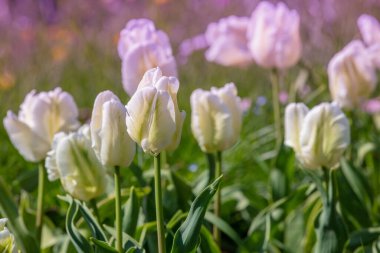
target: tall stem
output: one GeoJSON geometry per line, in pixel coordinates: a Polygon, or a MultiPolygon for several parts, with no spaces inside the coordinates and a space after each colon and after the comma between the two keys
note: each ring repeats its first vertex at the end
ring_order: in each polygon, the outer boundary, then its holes
{"type": "Polygon", "coordinates": [[[118,252],[121,253],[123,252],[122,239],[122,228],[121,207],[121,198],[120,177],[120,170],[119,166],[115,166],[114,169],[115,192],[115,204],[116,224],[116,247],[118,252]]]}
{"type": "MultiPolygon", "coordinates": [[[[220,188],[219,188],[216,193],[214,205],[214,213],[216,217],[220,217],[221,213],[221,192],[220,188]]],[[[222,153],[221,151],[217,151],[216,158],[215,177],[216,178],[220,177],[222,174],[222,153]]],[[[216,225],[214,225],[213,230],[213,235],[216,242],[220,249],[221,243],[221,235],[219,230],[216,225]]]]}
{"type": "Polygon", "coordinates": [[[271,73],[272,93],[272,103],[274,114],[275,133],[276,141],[276,150],[277,152],[280,148],[282,142],[282,138],[281,117],[280,111],[279,96],[279,91],[280,75],[278,70],[274,69],[271,73]]]}
{"type": "Polygon", "coordinates": [[[209,175],[208,184],[210,184],[214,181],[216,177],[215,176],[215,157],[213,153],[206,153],[206,155],[209,167],[209,175]]]}
{"type": "Polygon", "coordinates": [[[42,246],[42,236],[43,218],[43,214],[44,196],[45,178],[45,174],[44,161],[42,161],[39,165],[38,170],[39,168],[38,181],[38,195],[37,204],[36,219],[36,223],[37,239],[39,243],[40,247],[41,250],[42,246]]]}
{"type": "Polygon", "coordinates": [[[163,218],[162,196],[161,181],[161,158],[159,153],[158,155],[154,157],[155,180],[155,195],[156,213],[157,231],[158,243],[158,247],[159,253],[166,253],[165,246],[165,236],[163,218]]]}

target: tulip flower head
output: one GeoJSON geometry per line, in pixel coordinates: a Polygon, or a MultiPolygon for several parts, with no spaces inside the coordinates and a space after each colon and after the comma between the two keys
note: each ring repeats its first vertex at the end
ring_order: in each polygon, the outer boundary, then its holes
{"type": "Polygon", "coordinates": [[[293,148],[300,163],[306,168],[313,169],[321,167],[333,168],[338,164],[341,157],[345,150],[350,145],[350,129],[348,120],[337,104],[333,103],[323,103],[310,110],[302,103],[291,103],[286,107],[285,114],[285,145],[289,146],[293,148]]]}
{"type": "Polygon", "coordinates": [[[183,122],[185,118],[185,112],[179,110],[177,102],[177,95],[179,87],[179,83],[176,77],[169,77],[163,76],[160,68],[154,68],[146,72],[138,87],[137,91],[131,98],[126,106],[127,112],[126,120],[127,130],[132,139],[141,146],[144,152],[154,155],[158,154],[164,150],[173,150],[178,146],[181,135],[183,122]]]}
{"type": "Polygon", "coordinates": [[[271,68],[286,69],[296,64],[300,58],[302,48],[299,28],[300,24],[300,19],[298,13],[294,10],[289,10],[285,4],[281,2],[276,5],[274,5],[266,1],[261,1],[252,14],[248,30],[248,38],[249,42],[248,46],[254,59],[258,65],[267,68],[271,68]]]}
{"type": "Polygon", "coordinates": [[[13,234],[11,234],[5,225],[6,225],[7,220],[6,218],[2,218],[1,220],[0,218],[0,252],[5,253],[16,253],[17,251],[15,244],[15,240],[13,234]]]}
{"type": "Polygon", "coordinates": [[[92,145],[100,161],[106,166],[129,166],[134,158],[135,152],[135,144],[129,136],[127,130],[125,122],[126,114],[126,107],[120,102],[119,98],[110,91],[104,91],[99,94],[95,100],[90,127],[91,127],[92,145]]]}
{"type": "Polygon", "coordinates": [[[20,108],[18,116],[9,110],[3,121],[6,130],[13,144],[25,159],[32,162],[36,162],[45,158],[47,153],[50,149],[53,138],[56,133],[61,131],[66,132],[74,130],[79,126],[78,118],[78,109],[72,97],[69,93],[61,91],[61,88],[57,88],[52,91],[37,93],[33,89],[26,97],[20,108]]]}
{"type": "Polygon", "coordinates": [[[253,60],[247,45],[248,41],[246,36],[249,20],[249,18],[243,17],[230,16],[222,19],[216,23],[212,23],[208,25],[205,35],[206,40],[210,47],[205,53],[207,61],[215,62],[224,66],[248,66],[253,60]]]}
{"type": "Polygon", "coordinates": [[[375,67],[367,50],[361,41],[352,41],[331,59],[328,65],[329,87],[333,100],[339,104],[339,106],[352,109],[353,108],[360,105],[363,101],[369,97],[372,92],[376,87],[377,79],[375,67]]]}
{"type": "Polygon", "coordinates": [[[70,195],[80,200],[87,201],[97,197],[104,193],[106,185],[106,173],[104,168],[100,162],[91,146],[91,141],[89,138],[89,125],[84,126],[76,132],[66,134],[61,132],[55,135],[53,145],[53,149],[49,152],[45,162],[45,167],[47,168],[48,178],[51,182],[60,178],[63,187],[70,195]]]}
{"type": "Polygon", "coordinates": [[[118,49],[119,55],[122,61],[122,80],[125,91],[131,96],[135,93],[139,83],[145,72],[151,68],[160,67],[164,75],[171,76],[176,76],[177,74],[176,62],[173,56],[168,36],[162,30],[156,30],[154,23],[150,20],[146,19],[134,19],[129,21],[124,29],[120,33],[120,37],[118,45],[118,49]]]}
{"type": "Polygon", "coordinates": [[[209,153],[217,151],[223,151],[233,146],[237,141],[240,134],[242,122],[242,117],[241,100],[237,95],[237,91],[235,86],[233,83],[229,83],[219,89],[214,87],[209,91],[198,89],[193,92],[190,99],[192,111],[191,124],[192,131],[202,151],[209,153]]]}

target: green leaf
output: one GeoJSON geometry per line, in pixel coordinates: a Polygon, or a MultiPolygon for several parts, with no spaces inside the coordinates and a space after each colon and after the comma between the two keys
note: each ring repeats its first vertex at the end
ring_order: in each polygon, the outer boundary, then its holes
{"type": "Polygon", "coordinates": [[[346,245],[346,248],[351,251],[353,251],[358,248],[361,247],[370,245],[376,241],[380,240],[380,227],[376,227],[374,228],[368,228],[357,231],[351,234],[351,235],[346,245]]]}
{"type": "Polygon", "coordinates": [[[90,236],[90,241],[94,243],[94,245],[102,251],[100,252],[108,253],[106,252],[114,253],[118,253],[118,251],[114,248],[109,245],[106,242],[98,240],[98,239],[91,237],[90,236]]]}
{"type": "Polygon", "coordinates": [[[216,216],[212,213],[211,212],[207,212],[205,215],[205,219],[211,223],[216,226],[224,233],[230,237],[235,243],[241,247],[245,247],[243,245],[243,243],[239,236],[233,228],[226,222],[222,219],[216,216]]]}
{"type": "Polygon", "coordinates": [[[221,252],[212,235],[208,229],[203,226],[201,227],[200,236],[201,240],[200,244],[200,248],[202,252],[203,253],[221,253],[221,252]]]}
{"type": "Polygon", "coordinates": [[[76,202],[83,217],[86,222],[86,223],[90,229],[93,236],[96,239],[104,241],[107,241],[107,239],[104,232],[101,227],[98,223],[96,219],[92,214],[85,204],[83,204],[77,200],[73,200],[76,202]]]}
{"type": "Polygon", "coordinates": [[[218,189],[220,182],[221,176],[210,185],[203,190],[196,198],[193,202],[190,209],[188,216],[184,222],[177,231],[174,237],[171,253],[193,252],[197,247],[199,243],[199,238],[200,232],[205,214],[209,203],[212,198],[218,189]]]}
{"type": "Polygon", "coordinates": [[[131,187],[128,201],[124,207],[124,211],[122,224],[122,228],[124,232],[132,236],[134,236],[136,230],[140,207],[139,202],[139,200],[134,187],[131,187]]]}
{"type": "Polygon", "coordinates": [[[177,196],[178,206],[183,210],[181,211],[186,211],[188,210],[190,206],[190,202],[194,197],[194,195],[192,191],[192,188],[189,183],[188,183],[176,173],[175,172],[171,170],[170,172],[173,183],[176,190],[177,196]]]}
{"type": "Polygon", "coordinates": [[[35,253],[39,252],[39,248],[34,237],[32,235],[27,229],[18,211],[17,206],[12,198],[12,194],[1,177],[0,179],[0,211],[3,217],[6,217],[8,220],[7,226],[9,227],[11,232],[15,235],[15,238],[17,242],[18,247],[22,249],[23,252],[28,252],[35,253]]]}
{"type": "Polygon", "coordinates": [[[84,236],[82,236],[80,232],[78,230],[75,225],[75,221],[78,216],[79,211],[79,207],[77,203],[70,197],[66,197],[70,204],[67,212],[66,221],[66,230],[69,236],[71,241],[79,253],[88,253],[93,252],[93,250],[91,246],[84,236]]]}
{"type": "Polygon", "coordinates": [[[371,206],[372,193],[368,185],[368,183],[364,176],[355,167],[351,165],[344,159],[342,159],[341,162],[341,169],[344,176],[347,180],[351,188],[355,194],[361,202],[366,208],[368,210],[370,210],[371,206]]]}

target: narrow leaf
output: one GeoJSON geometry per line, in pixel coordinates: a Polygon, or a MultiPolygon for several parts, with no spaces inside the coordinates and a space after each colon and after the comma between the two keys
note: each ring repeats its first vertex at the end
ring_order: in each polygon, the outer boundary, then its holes
{"type": "Polygon", "coordinates": [[[71,199],[66,218],[66,230],[69,236],[71,241],[79,253],[88,253],[93,252],[93,249],[84,236],[82,236],[75,226],[75,220],[78,216],[79,208],[76,202],[72,199],[71,199]]]}
{"type": "Polygon", "coordinates": [[[134,187],[131,187],[130,192],[129,198],[125,206],[124,207],[124,211],[122,224],[122,228],[124,232],[132,236],[134,236],[136,230],[140,207],[139,202],[139,200],[134,187]]]}
{"type": "Polygon", "coordinates": [[[201,228],[208,204],[216,192],[220,184],[221,176],[210,185],[203,190],[196,198],[193,202],[190,209],[188,216],[184,222],[177,231],[174,237],[171,253],[193,252],[197,247],[199,243],[199,237],[201,228]]]}
{"type": "Polygon", "coordinates": [[[107,244],[106,242],[98,240],[98,239],[91,237],[90,238],[91,242],[93,242],[96,247],[100,249],[101,249],[101,251],[105,253],[108,252],[113,253],[117,253],[118,251],[114,248],[107,244]]]}

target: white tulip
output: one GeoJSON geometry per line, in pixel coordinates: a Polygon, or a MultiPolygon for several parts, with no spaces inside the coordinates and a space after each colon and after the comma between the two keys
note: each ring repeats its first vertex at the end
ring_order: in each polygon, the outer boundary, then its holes
{"type": "Polygon", "coordinates": [[[186,115],[184,111],[180,112],[177,103],[177,94],[179,86],[178,78],[162,76],[162,72],[158,67],[147,71],[140,83],[136,92],[132,97],[126,106],[127,112],[126,120],[127,130],[132,139],[142,147],[144,151],[153,155],[157,155],[164,150],[173,150],[178,146],[181,135],[183,122],[186,115]]]}
{"type": "Polygon", "coordinates": [[[152,68],[160,67],[164,75],[169,76],[177,76],[177,69],[175,60],[173,56],[168,36],[162,30],[156,30],[154,23],[150,20],[146,19],[134,19],[129,21],[124,29],[120,33],[120,37],[118,45],[118,49],[119,55],[122,61],[122,80],[125,91],[131,96],[134,94],[141,79],[146,71],[152,68]]]}
{"type": "Polygon", "coordinates": [[[232,82],[219,89],[213,87],[210,92],[200,89],[195,90],[190,97],[192,110],[191,125],[192,131],[202,151],[210,153],[217,151],[222,151],[228,149],[236,143],[240,134],[242,122],[242,111],[240,107],[240,99],[237,95],[237,91],[235,86],[232,82]]]}
{"type": "Polygon", "coordinates": [[[301,104],[289,104],[286,109],[285,114],[285,144],[293,148],[298,159],[304,167],[312,169],[322,167],[332,168],[336,166],[345,150],[350,144],[350,128],[348,120],[337,104],[333,103],[322,103],[309,111],[305,105],[301,104]]]}
{"type": "Polygon", "coordinates": [[[91,141],[85,134],[88,130],[89,126],[83,126],[78,132],[70,133],[71,134],[60,133],[56,134],[53,143],[53,149],[49,152],[45,162],[45,166],[47,169],[49,181],[60,179],[63,187],[67,192],[75,198],[85,201],[90,200],[99,196],[105,192],[106,182],[106,174],[105,169],[100,162],[91,146],[91,141]]]}
{"type": "Polygon", "coordinates": [[[54,135],[58,132],[63,131],[65,132],[75,130],[79,125],[77,118],[78,116],[78,109],[72,97],[69,93],[61,91],[61,88],[57,88],[52,91],[37,93],[33,89],[26,97],[20,108],[18,116],[9,110],[3,121],[6,130],[13,144],[24,158],[29,161],[36,162],[46,158],[46,153],[50,150],[54,135]]]}
{"type": "Polygon", "coordinates": [[[249,47],[252,55],[257,64],[266,68],[271,68],[286,69],[296,64],[300,58],[302,47],[299,28],[300,24],[300,19],[297,11],[288,9],[284,3],[280,2],[276,5],[266,1],[261,1],[252,14],[248,31],[249,47]]]}
{"type": "Polygon", "coordinates": [[[120,102],[119,98],[110,91],[104,91],[97,96],[95,100],[90,127],[91,127],[92,144],[96,153],[103,165],[108,166],[129,166],[133,160],[135,153],[135,145],[131,138],[129,137],[125,121],[126,117],[126,107],[120,102]]]}
{"type": "Polygon", "coordinates": [[[5,253],[16,253],[17,251],[15,244],[15,240],[13,234],[11,234],[5,225],[6,225],[7,220],[6,218],[2,218],[1,220],[0,218],[0,252],[5,253]]]}
{"type": "Polygon", "coordinates": [[[333,100],[339,104],[339,106],[347,108],[352,108],[360,105],[363,101],[369,97],[372,92],[376,87],[377,79],[375,67],[373,63],[372,58],[367,50],[361,41],[352,41],[332,58],[329,63],[328,67],[329,87],[333,100]]]}

